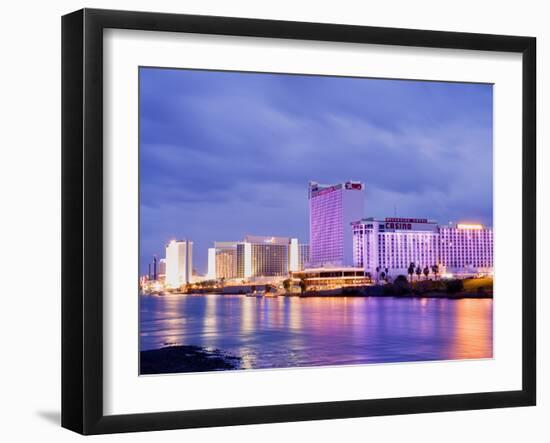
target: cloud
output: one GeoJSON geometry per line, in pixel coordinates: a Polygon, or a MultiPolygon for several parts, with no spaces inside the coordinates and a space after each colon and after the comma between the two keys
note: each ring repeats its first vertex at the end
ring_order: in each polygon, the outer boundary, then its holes
{"type": "Polygon", "coordinates": [[[153,253],[160,253],[168,235],[195,239],[197,269],[205,272],[206,250],[214,240],[236,240],[248,233],[297,236],[307,241],[307,181],[312,180],[328,183],[352,179],[366,182],[366,216],[393,215],[395,207],[400,215],[429,217],[443,222],[465,218],[492,224],[492,90],[490,85],[356,79],[282,75],[248,74],[155,69],[142,71],[140,75],[140,173],[142,220],[142,270],[153,253]]]}

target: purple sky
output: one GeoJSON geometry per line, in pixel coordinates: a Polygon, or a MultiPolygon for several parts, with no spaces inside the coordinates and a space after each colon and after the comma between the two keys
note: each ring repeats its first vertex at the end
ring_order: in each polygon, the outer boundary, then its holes
{"type": "Polygon", "coordinates": [[[241,240],[246,234],[298,237],[303,243],[308,241],[307,182],[312,179],[323,184],[357,179],[365,183],[365,216],[394,216],[394,207],[398,216],[431,218],[443,223],[462,220],[492,224],[492,85],[271,74],[263,74],[140,68],[140,271],[145,272],[153,254],[164,257],[164,244],[171,238],[187,238],[194,241],[194,267],[201,273],[206,272],[208,247],[215,241],[241,240]]]}

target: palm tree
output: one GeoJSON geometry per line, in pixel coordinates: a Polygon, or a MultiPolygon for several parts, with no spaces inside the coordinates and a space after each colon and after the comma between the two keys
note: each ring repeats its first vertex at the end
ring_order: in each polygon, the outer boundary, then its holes
{"type": "Polygon", "coordinates": [[[417,276],[417,280],[421,279],[420,278],[421,273],[422,275],[422,268],[418,265],[415,272],[417,276]]]}
{"type": "Polygon", "coordinates": [[[432,273],[433,273],[436,280],[437,280],[438,275],[439,271],[439,269],[438,265],[433,265],[431,269],[432,269],[432,273]]]}
{"type": "Polygon", "coordinates": [[[426,266],[423,270],[423,272],[427,281],[428,277],[428,276],[430,272],[430,270],[428,266],[426,266]]]}
{"type": "Polygon", "coordinates": [[[386,266],[384,270],[385,274],[385,278],[386,282],[388,282],[389,274],[389,268],[387,267],[386,266]]]}
{"type": "Polygon", "coordinates": [[[415,263],[413,262],[412,261],[409,265],[408,269],[408,273],[410,277],[411,282],[412,284],[413,279],[413,275],[415,271],[415,263]]]}
{"type": "Polygon", "coordinates": [[[378,284],[381,268],[379,265],[377,268],[376,266],[376,281],[378,284]]]}

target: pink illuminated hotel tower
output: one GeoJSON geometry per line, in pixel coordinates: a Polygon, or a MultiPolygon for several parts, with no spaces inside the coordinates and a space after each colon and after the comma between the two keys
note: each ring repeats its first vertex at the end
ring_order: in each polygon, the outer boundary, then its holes
{"type": "Polygon", "coordinates": [[[316,182],[309,182],[309,190],[308,194],[310,214],[309,226],[310,238],[310,267],[330,267],[353,266],[353,235],[352,222],[361,219],[364,213],[364,186],[361,182],[353,181],[348,182],[331,185],[323,185],[316,182]]]}

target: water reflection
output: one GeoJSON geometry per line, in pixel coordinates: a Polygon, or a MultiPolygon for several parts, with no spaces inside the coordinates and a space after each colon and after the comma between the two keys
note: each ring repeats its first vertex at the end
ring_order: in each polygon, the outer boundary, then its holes
{"type": "Polygon", "coordinates": [[[294,297],[262,298],[212,294],[204,295],[141,296],[140,339],[141,349],[155,349],[168,344],[185,344],[220,349],[241,357],[243,368],[262,368],[434,360],[492,357],[492,299],[452,300],[440,299],[358,298],[300,298],[294,297]]]}
{"type": "Polygon", "coordinates": [[[463,300],[463,302],[457,305],[457,314],[455,318],[455,340],[453,340],[453,349],[452,354],[457,358],[475,358],[479,355],[484,355],[492,358],[493,346],[492,328],[486,331],[486,318],[492,315],[492,300],[483,299],[485,300],[463,300]]]}

